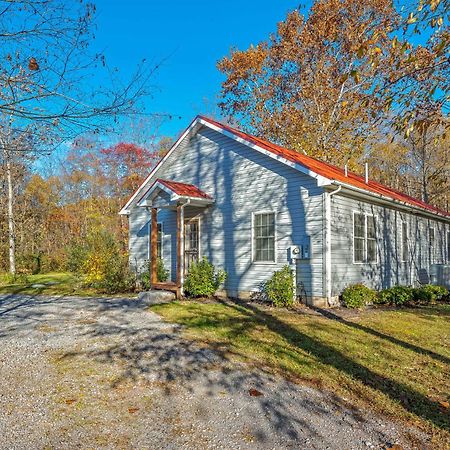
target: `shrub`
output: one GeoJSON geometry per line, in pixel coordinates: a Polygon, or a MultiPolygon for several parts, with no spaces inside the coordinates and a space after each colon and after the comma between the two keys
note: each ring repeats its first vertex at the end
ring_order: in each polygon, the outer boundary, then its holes
{"type": "Polygon", "coordinates": [[[89,250],[87,243],[85,241],[84,243],[76,242],[71,245],[68,250],[68,258],[66,266],[69,271],[74,273],[78,273],[82,271],[83,266],[87,258],[89,250]]]}
{"type": "Polygon", "coordinates": [[[410,287],[406,286],[395,286],[390,288],[382,290],[378,294],[376,303],[381,304],[397,306],[401,306],[410,303],[414,300],[414,289],[410,287]]]}
{"type": "Polygon", "coordinates": [[[226,278],[226,272],[222,270],[216,271],[214,265],[207,260],[205,256],[203,259],[196,263],[194,263],[190,266],[184,285],[184,290],[188,297],[209,297],[214,295],[226,278]]]}
{"type": "Polygon", "coordinates": [[[361,308],[367,305],[375,302],[376,296],[376,292],[372,289],[362,284],[356,284],[346,287],[342,293],[342,298],[344,305],[348,308],[361,308]]]}
{"type": "Polygon", "coordinates": [[[275,271],[270,279],[264,284],[264,292],[267,298],[274,306],[281,307],[288,307],[293,305],[294,301],[294,276],[292,271],[288,265],[285,265],[282,269],[275,271]]]}
{"type": "Polygon", "coordinates": [[[169,276],[169,270],[165,268],[163,260],[160,258],[158,258],[157,263],[157,278],[158,282],[166,282],[169,276]]]}
{"type": "Polygon", "coordinates": [[[414,288],[413,294],[414,300],[419,303],[435,303],[436,301],[440,301],[444,299],[448,294],[449,292],[446,287],[428,284],[415,289],[414,288]]]}
{"type": "Polygon", "coordinates": [[[84,242],[75,243],[71,248],[69,252],[68,264],[67,265],[69,270],[84,275],[84,284],[109,294],[128,291],[135,288],[136,280],[136,276],[129,270],[127,257],[119,251],[119,246],[113,235],[104,230],[99,230],[88,235],[84,242]]]}
{"type": "MultiPolygon", "coordinates": [[[[151,288],[151,263],[149,260],[139,271],[139,275],[138,277],[141,289],[147,290],[151,288]]],[[[164,263],[162,259],[158,258],[157,265],[157,278],[158,282],[164,282],[168,280],[169,274],[169,270],[165,268],[164,263]]]]}

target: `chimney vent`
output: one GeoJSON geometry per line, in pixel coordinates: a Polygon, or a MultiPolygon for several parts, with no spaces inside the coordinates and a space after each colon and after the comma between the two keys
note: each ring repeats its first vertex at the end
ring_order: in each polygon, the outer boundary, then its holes
{"type": "Polygon", "coordinates": [[[344,166],[344,172],[346,177],[348,177],[348,167],[347,162],[344,166]]]}
{"type": "Polygon", "coordinates": [[[365,166],[365,183],[368,184],[369,180],[369,171],[368,164],[366,161],[365,166]]]}

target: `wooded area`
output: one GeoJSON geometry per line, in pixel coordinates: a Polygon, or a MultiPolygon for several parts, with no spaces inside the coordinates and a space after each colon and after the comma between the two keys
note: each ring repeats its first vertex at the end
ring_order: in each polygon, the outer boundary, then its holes
{"type": "MultiPolygon", "coordinates": [[[[430,0],[394,5],[388,0],[316,0],[309,11],[293,10],[278,26],[275,33],[262,42],[245,50],[234,49],[217,64],[224,76],[220,106],[227,120],[256,135],[335,164],[359,171],[369,162],[370,177],[446,210],[450,210],[449,101],[450,65],[449,1],[430,0]]],[[[127,225],[117,213],[124,202],[169,147],[172,139],[159,136],[152,121],[139,126],[150,139],[142,139],[120,130],[118,118],[136,124],[141,113],[139,100],[148,93],[148,81],[157,68],[141,63],[128,83],[117,83],[117,74],[111,80],[105,75],[105,87],[94,88],[85,81],[91,74],[108,68],[103,55],[90,53],[96,7],[82,2],[70,7],[62,0],[0,1],[0,271],[43,271],[67,268],[74,248],[97,233],[105,233],[115,241],[122,254],[126,253],[127,225]],[[60,147],[67,148],[60,158],[53,156],[60,147]]]]}

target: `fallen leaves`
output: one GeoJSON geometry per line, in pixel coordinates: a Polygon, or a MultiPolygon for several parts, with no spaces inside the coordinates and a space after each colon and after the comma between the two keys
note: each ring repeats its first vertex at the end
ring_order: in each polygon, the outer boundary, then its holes
{"type": "Polygon", "coordinates": [[[248,391],[250,396],[256,397],[263,396],[263,393],[253,388],[248,391]]]}

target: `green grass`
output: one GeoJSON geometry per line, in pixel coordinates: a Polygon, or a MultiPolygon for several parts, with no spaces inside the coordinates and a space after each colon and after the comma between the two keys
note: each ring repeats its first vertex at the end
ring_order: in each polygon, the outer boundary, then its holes
{"type": "Polygon", "coordinates": [[[41,294],[46,295],[68,295],[91,296],[97,296],[100,294],[93,289],[82,286],[82,280],[76,275],[70,273],[58,272],[44,274],[28,275],[26,277],[20,276],[12,283],[8,274],[0,274],[0,294],[24,294],[37,295],[41,294]],[[39,287],[33,287],[33,285],[43,285],[39,287]]]}
{"type": "Polygon", "coordinates": [[[232,359],[237,359],[271,372],[279,373],[294,381],[310,384],[330,391],[348,400],[351,404],[367,407],[386,416],[415,425],[431,435],[435,447],[444,447],[450,444],[449,411],[445,402],[449,402],[450,346],[450,304],[411,309],[377,309],[360,312],[346,312],[339,317],[331,311],[315,313],[307,310],[289,311],[233,302],[209,303],[191,301],[157,305],[151,308],[169,321],[183,324],[188,337],[209,345],[232,359]]]}

